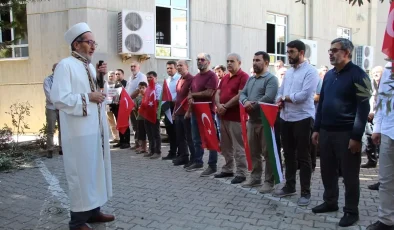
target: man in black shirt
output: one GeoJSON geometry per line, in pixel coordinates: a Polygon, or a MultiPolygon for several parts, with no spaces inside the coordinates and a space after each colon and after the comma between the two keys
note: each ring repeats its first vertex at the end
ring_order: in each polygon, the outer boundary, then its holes
{"type": "MultiPolygon", "coordinates": [[[[114,148],[118,148],[123,149],[130,148],[130,130],[128,127],[126,131],[124,134],[119,133],[120,140],[119,143],[113,146],[114,148]]],[[[121,69],[117,69],[115,73],[117,80],[116,85],[115,83],[115,88],[126,87],[127,82],[128,81],[124,80],[124,71],[121,69]]],[[[110,108],[111,110],[114,114],[117,120],[118,116],[119,104],[112,104],[110,108]]]]}
{"type": "Polygon", "coordinates": [[[338,210],[338,198],[339,194],[338,181],[338,161],[339,159],[345,186],[345,200],[344,215],[339,222],[339,226],[344,227],[350,226],[357,222],[359,218],[358,208],[360,192],[360,187],[359,176],[361,160],[361,142],[370,109],[369,98],[357,95],[359,91],[356,86],[356,83],[366,88],[364,81],[370,81],[368,75],[359,67],[351,62],[352,54],[354,47],[351,41],[343,38],[339,38],[332,41],[329,53],[330,61],[334,68],[327,72],[323,81],[314,127],[314,132],[312,136],[312,140],[315,145],[320,144],[320,154],[321,174],[325,190],[323,195],[324,203],[312,209],[312,212],[317,213],[333,212],[338,210]]]}

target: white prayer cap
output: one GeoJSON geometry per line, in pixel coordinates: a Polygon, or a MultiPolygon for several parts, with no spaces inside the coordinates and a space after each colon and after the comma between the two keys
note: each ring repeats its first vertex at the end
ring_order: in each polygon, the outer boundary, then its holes
{"type": "Polygon", "coordinates": [[[74,40],[79,36],[84,33],[89,32],[91,31],[89,27],[85,22],[82,22],[74,25],[66,32],[64,36],[67,43],[71,45],[74,40]]]}

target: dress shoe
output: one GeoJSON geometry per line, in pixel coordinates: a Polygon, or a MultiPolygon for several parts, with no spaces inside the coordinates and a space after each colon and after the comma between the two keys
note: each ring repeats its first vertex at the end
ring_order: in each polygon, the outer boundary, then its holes
{"type": "Polygon", "coordinates": [[[76,228],[70,228],[70,230],[90,230],[94,229],[90,227],[89,226],[85,224],[81,226],[76,228]]]}
{"type": "Polygon", "coordinates": [[[377,166],[376,162],[369,161],[366,163],[361,165],[361,168],[376,168],[376,164],[377,166]]]}
{"type": "Polygon", "coordinates": [[[380,186],[380,182],[373,184],[368,186],[368,189],[373,190],[374,190],[378,191],[380,186]]]}
{"type": "Polygon", "coordinates": [[[214,178],[220,178],[233,177],[234,175],[234,173],[225,172],[221,172],[219,173],[215,175],[214,174],[214,178]]]}
{"type": "Polygon", "coordinates": [[[122,146],[122,144],[120,143],[116,143],[118,144],[111,146],[114,148],[118,148],[122,146]]]}
{"type": "Polygon", "coordinates": [[[246,177],[242,176],[238,176],[234,177],[231,181],[231,184],[239,184],[245,181],[246,179],[246,177]]]}
{"type": "Polygon", "coordinates": [[[169,153],[166,157],[162,157],[162,160],[171,160],[176,159],[176,155],[170,154],[169,153]]]}
{"type": "Polygon", "coordinates": [[[120,147],[120,149],[126,149],[130,148],[130,144],[122,144],[120,147]]]}
{"type": "Polygon", "coordinates": [[[347,213],[345,212],[343,217],[341,219],[339,223],[339,226],[342,227],[347,227],[351,226],[356,223],[359,219],[359,215],[357,214],[347,213]]]}
{"type": "Polygon", "coordinates": [[[101,211],[100,214],[96,216],[90,218],[87,222],[88,223],[99,223],[110,222],[115,220],[115,216],[113,215],[105,214],[104,215],[101,211]]]}
{"type": "Polygon", "coordinates": [[[185,168],[185,169],[189,167],[193,164],[193,161],[188,161],[190,162],[186,164],[182,167],[185,168]]]}
{"type": "Polygon", "coordinates": [[[390,226],[383,223],[379,221],[378,221],[373,224],[369,225],[366,229],[367,230],[394,230],[394,226],[390,226]]]}
{"type": "Polygon", "coordinates": [[[174,162],[173,161],[174,166],[185,165],[189,163],[188,159],[177,158],[174,162]]]}
{"type": "Polygon", "coordinates": [[[338,205],[330,205],[325,202],[321,204],[313,208],[312,207],[312,212],[315,213],[319,213],[334,212],[339,210],[338,205]]]}
{"type": "Polygon", "coordinates": [[[49,150],[46,157],[48,158],[52,158],[53,156],[53,151],[50,150],[50,152],[49,150]]]}
{"type": "Polygon", "coordinates": [[[149,152],[145,153],[143,157],[150,157],[154,155],[154,153],[147,153],[149,152]]]}

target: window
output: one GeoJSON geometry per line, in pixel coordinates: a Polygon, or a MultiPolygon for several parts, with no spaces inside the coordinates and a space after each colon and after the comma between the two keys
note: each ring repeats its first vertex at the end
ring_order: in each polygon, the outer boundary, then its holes
{"type": "Polygon", "coordinates": [[[279,15],[277,14],[267,13],[267,52],[270,56],[270,64],[275,62],[278,60],[282,60],[285,64],[287,59],[286,52],[285,48],[287,43],[287,16],[279,15]]]}
{"type": "Polygon", "coordinates": [[[351,29],[349,28],[342,27],[338,27],[337,30],[337,37],[340,38],[345,38],[351,40],[351,29]]]}
{"type": "Polygon", "coordinates": [[[15,2],[10,11],[0,11],[0,27],[2,27],[0,31],[0,58],[11,58],[28,57],[29,54],[28,49],[27,23],[26,6],[25,4],[15,4],[15,2]]]}
{"type": "Polygon", "coordinates": [[[188,41],[189,37],[189,33],[188,29],[189,25],[188,11],[189,1],[187,0],[156,0],[156,57],[163,57],[188,58],[189,54],[189,47],[188,41]]]}

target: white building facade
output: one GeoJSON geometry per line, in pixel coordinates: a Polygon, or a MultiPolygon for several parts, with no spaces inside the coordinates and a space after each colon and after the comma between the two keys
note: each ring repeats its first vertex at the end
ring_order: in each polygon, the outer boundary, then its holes
{"type": "MultiPolygon", "coordinates": [[[[10,118],[4,113],[14,101],[29,101],[33,106],[32,116],[28,119],[33,133],[39,130],[45,122],[45,100],[42,85],[43,79],[51,73],[52,65],[70,54],[70,46],[64,42],[64,32],[71,26],[79,22],[87,22],[93,31],[98,46],[93,61],[105,60],[110,70],[121,68],[125,71],[126,77],[130,75],[129,65],[132,60],[140,60],[143,73],[154,69],[162,80],[166,74],[166,61],[171,60],[186,59],[190,60],[190,73],[197,74],[196,55],[202,51],[212,55],[211,65],[226,64],[226,55],[231,52],[239,53],[242,58],[242,67],[247,73],[252,65],[253,54],[258,50],[267,51],[271,56],[271,65],[277,60],[282,60],[287,64],[286,49],[287,42],[297,39],[305,39],[309,45],[308,58],[317,67],[324,65],[330,66],[327,52],[333,39],[340,37],[346,37],[353,41],[355,46],[369,46],[373,47],[371,65],[385,65],[384,56],[380,52],[389,8],[388,0],[383,3],[377,1],[365,2],[362,7],[352,6],[343,0],[308,0],[306,5],[290,0],[273,1],[265,0],[151,0],[53,0],[27,4],[26,8],[28,36],[5,53],[0,53],[0,109],[0,120],[9,124],[10,118]],[[118,25],[123,20],[118,20],[118,13],[124,10],[135,12],[146,12],[153,15],[151,28],[138,44],[152,47],[150,55],[137,55],[130,52],[119,55],[118,43],[125,41],[118,34],[118,25]]],[[[1,36],[3,40],[11,36],[14,32],[1,36]]],[[[149,18],[142,16],[142,23],[149,18]]],[[[16,15],[9,14],[10,20],[16,15]]],[[[133,40],[132,46],[138,43],[133,40]]]]}

